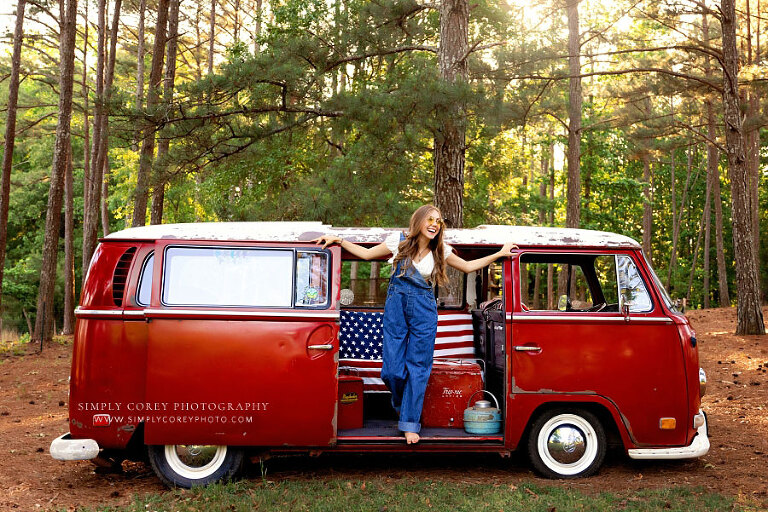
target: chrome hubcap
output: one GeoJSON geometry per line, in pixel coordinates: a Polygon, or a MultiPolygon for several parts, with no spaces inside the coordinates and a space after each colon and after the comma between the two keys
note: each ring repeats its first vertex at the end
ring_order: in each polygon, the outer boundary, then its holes
{"type": "Polygon", "coordinates": [[[576,462],[582,458],[586,451],[586,441],[583,432],[577,428],[571,425],[562,425],[552,430],[547,440],[547,450],[552,459],[562,464],[571,464],[576,462]]]}
{"type": "Polygon", "coordinates": [[[176,445],[175,450],[179,461],[190,468],[201,468],[211,463],[214,459],[218,450],[218,446],[212,445],[176,445]]]}

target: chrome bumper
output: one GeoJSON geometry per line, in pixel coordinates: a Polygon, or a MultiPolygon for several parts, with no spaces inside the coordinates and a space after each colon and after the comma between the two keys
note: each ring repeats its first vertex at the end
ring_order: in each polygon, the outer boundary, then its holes
{"type": "Polygon", "coordinates": [[[708,453],[710,447],[710,443],[708,438],[706,417],[702,410],[694,418],[694,425],[699,424],[696,434],[690,446],[667,448],[635,449],[628,450],[629,457],[635,459],[687,459],[700,457],[708,453]]]}
{"type": "Polygon", "coordinates": [[[99,454],[100,449],[97,441],[90,439],[71,439],[70,432],[59,437],[52,441],[49,450],[52,457],[57,460],[70,461],[95,459],[99,454]]]}

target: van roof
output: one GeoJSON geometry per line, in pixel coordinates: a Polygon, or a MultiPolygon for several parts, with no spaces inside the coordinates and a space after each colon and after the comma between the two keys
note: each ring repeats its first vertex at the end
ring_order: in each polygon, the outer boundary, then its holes
{"type": "MultiPolygon", "coordinates": [[[[336,227],[318,222],[208,222],[206,223],[164,224],[131,228],[109,234],[104,240],[209,240],[287,242],[305,242],[329,233],[341,236],[356,243],[375,244],[383,241],[390,232],[403,230],[400,228],[356,227],[336,227]]],[[[446,229],[445,241],[452,245],[501,245],[509,240],[521,247],[555,246],[560,247],[641,248],[636,241],[626,236],[608,232],[580,229],[528,226],[482,225],[474,228],[464,229],[446,229]]]]}

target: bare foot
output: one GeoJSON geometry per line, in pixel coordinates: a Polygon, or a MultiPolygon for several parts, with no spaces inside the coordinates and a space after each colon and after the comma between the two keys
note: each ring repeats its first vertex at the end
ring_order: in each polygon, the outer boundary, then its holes
{"type": "Polygon", "coordinates": [[[419,434],[414,432],[404,432],[405,439],[407,444],[415,444],[419,442],[420,438],[419,434]]]}

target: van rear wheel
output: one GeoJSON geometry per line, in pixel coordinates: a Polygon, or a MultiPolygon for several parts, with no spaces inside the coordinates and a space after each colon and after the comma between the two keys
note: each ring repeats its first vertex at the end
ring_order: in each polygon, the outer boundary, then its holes
{"type": "Polygon", "coordinates": [[[543,413],[533,424],[528,442],[529,455],[534,468],[543,476],[550,478],[574,478],[590,476],[598,471],[605,457],[607,442],[603,427],[599,420],[589,411],[578,409],[556,409],[543,413]]]}
{"type": "Polygon", "coordinates": [[[219,445],[157,445],[148,447],[148,454],[150,463],[157,476],[169,487],[190,488],[194,486],[202,486],[217,482],[230,480],[236,477],[243,465],[243,450],[238,448],[219,445]]]}

